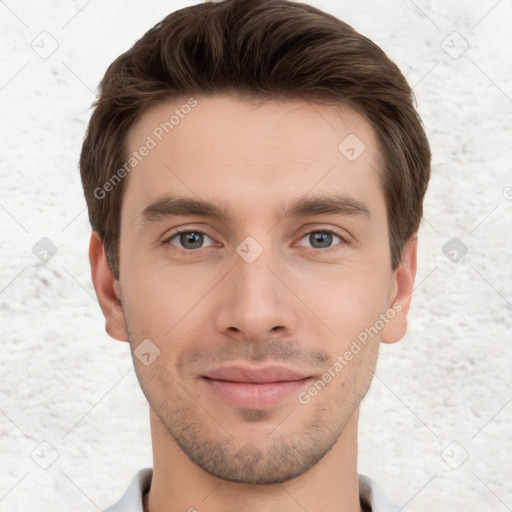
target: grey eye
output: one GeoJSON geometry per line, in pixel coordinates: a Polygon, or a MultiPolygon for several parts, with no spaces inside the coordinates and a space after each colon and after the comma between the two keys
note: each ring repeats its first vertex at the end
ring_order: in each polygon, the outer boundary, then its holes
{"type": "Polygon", "coordinates": [[[187,231],[178,233],[169,238],[168,242],[174,245],[178,245],[172,242],[176,239],[180,242],[179,243],[178,247],[191,250],[201,248],[206,239],[211,240],[207,235],[201,232],[197,231],[187,231]]]}
{"type": "Polygon", "coordinates": [[[301,240],[307,239],[310,245],[309,246],[316,249],[328,248],[333,244],[333,240],[337,238],[340,242],[344,241],[340,237],[331,231],[320,230],[311,232],[304,236],[301,240]]]}

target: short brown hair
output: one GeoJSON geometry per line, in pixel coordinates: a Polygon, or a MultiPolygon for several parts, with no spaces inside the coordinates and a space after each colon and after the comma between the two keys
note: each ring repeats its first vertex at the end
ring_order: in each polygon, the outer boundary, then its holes
{"type": "Polygon", "coordinates": [[[337,18],[309,5],[285,0],[225,0],[221,2],[205,2],[173,12],[156,25],[109,66],[100,84],[100,90],[83,145],[80,160],[80,170],[92,228],[100,234],[111,270],[119,279],[120,214],[124,180],[120,180],[103,198],[97,192],[126,162],[125,135],[150,105],[188,94],[240,93],[249,98],[326,100],[336,104],[345,103],[353,107],[370,121],[377,134],[383,162],[380,178],[386,200],[392,269],[399,265],[404,244],[418,231],[422,215],[422,205],[430,175],[430,148],[420,119],[415,109],[413,92],[399,69],[377,45],[337,18]]]}

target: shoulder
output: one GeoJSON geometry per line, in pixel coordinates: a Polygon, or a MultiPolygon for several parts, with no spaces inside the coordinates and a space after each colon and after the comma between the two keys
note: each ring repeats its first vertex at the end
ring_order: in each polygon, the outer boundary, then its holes
{"type": "Polygon", "coordinates": [[[383,490],[375,480],[363,474],[359,474],[359,487],[360,499],[363,510],[370,512],[396,512],[400,511],[405,512],[402,507],[391,502],[383,490]]]}
{"type": "Polygon", "coordinates": [[[153,473],[152,468],[146,468],[139,470],[133,478],[124,494],[119,501],[110,507],[104,510],[104,512],[143,512],[142,498],[144,494],[150,488],[153,473]]]}

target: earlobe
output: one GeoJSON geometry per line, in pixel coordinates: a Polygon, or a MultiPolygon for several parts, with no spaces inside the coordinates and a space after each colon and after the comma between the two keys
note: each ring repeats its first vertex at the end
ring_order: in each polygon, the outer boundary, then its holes
{"type": "Polygon", "coordinates": [[[410,306],[417,265],[417,245],[418,239],[416,234],[405,245],[402,252],[401,263],[394,272],[393,279],[393,294],[390,300],[388,315],[390,319],[384,328],[381,335],[381,341],[384,343],[393,343],[402,339],[406,332],[407,328],[407,316],[410,306]]]}
{"type": "Polygon", "coordinates": [[[98,233],[94,231],[91,235],[89,250],[89,257],[91,268],[91,274],[93,283],[98,300],[105,319],[105,328],[107,332],[111,337],[120,341],[128,341],[126,325],[123,306],[121,300],[121,292],[119,282],[114,276],[107,261],[102,241],[98,233]]]}

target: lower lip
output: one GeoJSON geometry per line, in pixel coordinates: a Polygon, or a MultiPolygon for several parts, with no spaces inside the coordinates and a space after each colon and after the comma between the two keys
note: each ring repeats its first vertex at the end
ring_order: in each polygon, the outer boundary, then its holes
{"type": "Polygon", "coordinates": [[[300,389],[310,382],[313,379],[309,378],[296,381],[290,381],[266,383],[245,383],[216,380],[206,378],[202,378],[210,390],[230,405],[239,407],[260,409],[270,407],[277,404],[294,393],[298,393],[300,389]]]}

